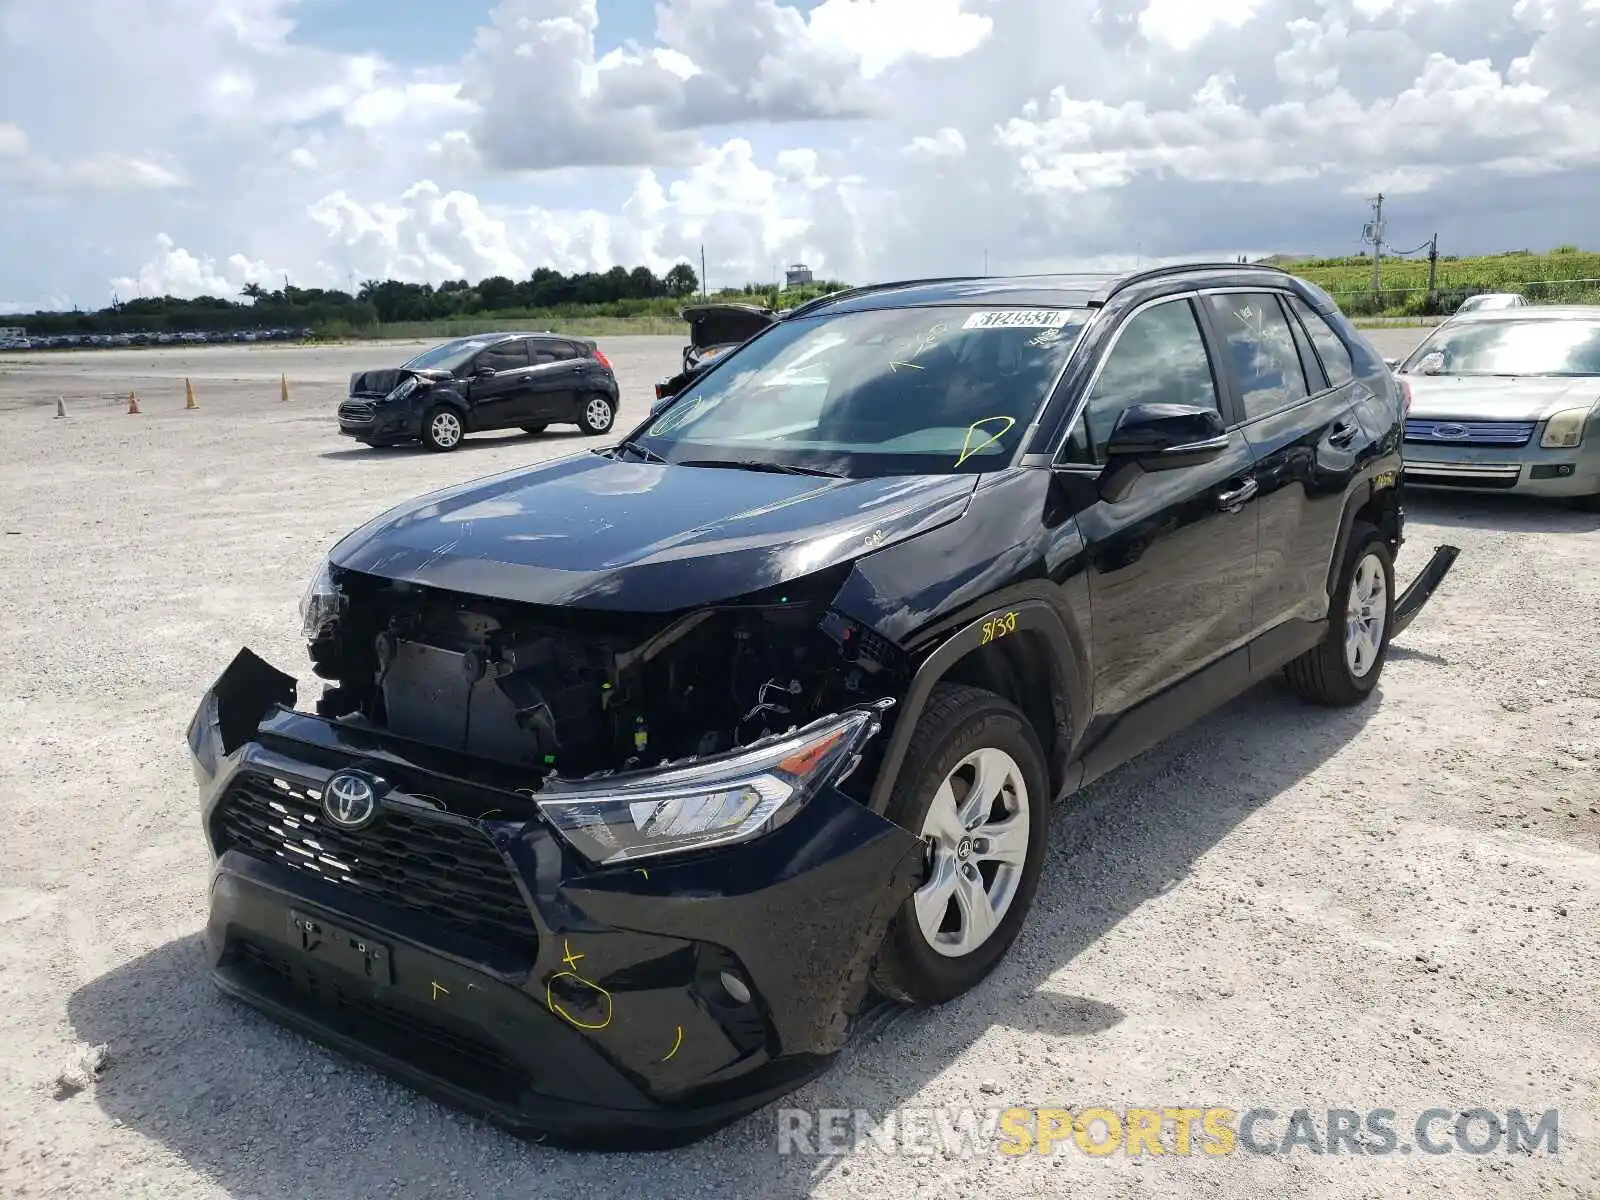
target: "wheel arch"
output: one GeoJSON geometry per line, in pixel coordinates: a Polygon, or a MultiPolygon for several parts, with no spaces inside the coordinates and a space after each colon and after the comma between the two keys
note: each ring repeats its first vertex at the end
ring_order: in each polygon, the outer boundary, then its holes
{"type": "Polygon", "coordinates": [[[446,407],[454,410],[462,422],[464,432],[472,432],[474,425],[472,414],[472,406],[460,395],[449,390],[429,395],[422,419],[426,420],[427,413],[438,407],[446,407]]]}
{"type": "Polygon", "coordinates": [[[935,687],[941,683],[960,683],[994,692],[1015,703],[1029,721],[1045,753],[1052,792],[1059,795],[1070,787],[1076,735],[1087,701],[1074,642],[1056,608],[1043,599],[1022,599],[992,607],[963,625],[937,645],[919,664],[896,708],[895,718],[867,803],[874,812],[883,813],[902,768],[912,735],[935,687]]]}
{"type": "Polygon", "coordinates": [[[1352,531],[1358,523],[1370,524],[1382,533],[1392,553],[1397,553],[1402,540],[1403,515],[1401,490],[1396,472],[1384,472],[1366,481],[1365,485],[1353,489],[1347,499],[1327,572],[1325,586],[1331,604],[1344,560],[1348,552],[1352,531]]]}

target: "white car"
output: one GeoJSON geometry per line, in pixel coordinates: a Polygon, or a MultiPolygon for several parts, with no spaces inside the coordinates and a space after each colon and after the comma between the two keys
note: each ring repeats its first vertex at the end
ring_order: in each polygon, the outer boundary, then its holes
{"type": "Polygon", "coordinates": [[[1516,293],[1485,293],[1469,297],[1459,306],[1454,315],[1458,316],[1470,312],[1528,307],[1529,303],[1523,295],[1516,293]]]}
{"type": "Polygon", "coordinates": [[[1405,427],[1404,473],[1408,486],[1501,491],[1569,499],[1589,508],[1600,507],[1600,304],[1479,309],[1441,324],[1393,369],[1410,398],[1405,427]]]}

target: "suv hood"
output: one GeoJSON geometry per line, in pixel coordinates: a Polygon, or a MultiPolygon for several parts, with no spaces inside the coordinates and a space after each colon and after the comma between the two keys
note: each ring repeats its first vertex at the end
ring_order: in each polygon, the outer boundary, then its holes
{"type": "Polygon", "coordinates": [[[902,476],[840,480],[733,469],[624,462],[587,452],[424,496],[385,513],[341,540],[329,555],[333,566],[391,579],[515,602],[634,612],[664,613],[722,601],[801,578],[954,521],[962,515],[979,478],[975,475],[902,476]]]}
{"type": "Polygon", "coordinates": [[[1409,418],[1493,421],[1539,421],[1563,409],[1592,404],[1600,395],[1600,379],[1433,376],[1407,373],[1402,376],[1413,392],[1409,418]]]}

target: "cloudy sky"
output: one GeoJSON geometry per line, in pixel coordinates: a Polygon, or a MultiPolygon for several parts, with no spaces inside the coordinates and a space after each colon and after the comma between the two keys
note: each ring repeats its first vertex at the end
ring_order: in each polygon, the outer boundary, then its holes
{"type": "Polygon", "coordinates": [[[426,280],[647,264],[660,271],[705,249],[711,286],[766,279],[791,260],[849,280],[994,270],[1212,254],[1356,251],[1368,195],[1383,190],[1392,241],[1404,249],[1438,231],[1445,253],[1600,241],[1600,4],[1593,0],[498,0],[0,0],[5,76],[0,101],[0,309],[106,304],[112,293],[234,294],[246,282],[345,287],[368,276],[426,280]]]}

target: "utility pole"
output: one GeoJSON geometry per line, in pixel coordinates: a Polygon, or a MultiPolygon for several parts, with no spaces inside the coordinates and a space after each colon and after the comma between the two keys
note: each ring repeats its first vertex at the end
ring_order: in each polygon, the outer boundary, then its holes
{"type": "Polygon", "coordinates": [[[700,259],[701,267],[700,278],[702,299],[704,300],[707,296],[706,269],[705,250],[703,242],[700,247],[700,259]]]}
{"type": "Polygon", "coordinates": [[[1374,296],[1380,295],[1381,286],[1380,266],[1385,232],[1382,216],[1382,206],[1384,197],[1381,193],[1370,201],[1374,211],[1373,220],[1367,223],[1363,230],[1363,242],[1369,244],[1373,247],[1371,290],[1374,296]]]}
{"type": "Polygon", "coordinates": [[[1427,297],[1430,305],[1435,301],[1437,293],[1437,264],[1438,260],[1437,239],[1436,231],[1431,238],[1428,259],[1429,264],[1428,287],[1427,297]]]}

